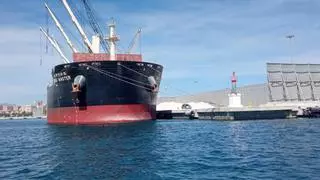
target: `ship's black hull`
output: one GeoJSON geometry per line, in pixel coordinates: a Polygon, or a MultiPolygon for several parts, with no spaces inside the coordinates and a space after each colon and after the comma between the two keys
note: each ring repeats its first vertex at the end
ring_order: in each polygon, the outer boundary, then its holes
{"type": "Polygon", "coordinates": [[[156,64],[145,62],[113,61],[94,61],[87,62],[64,64],[54,67],[52,74],[53,78],[53,83],[47,88],[48,116],[48,122],[51,124],[100,124],[149,120],[156,118],[156,109],[155,109],[158,90],[160,84],[162,71],[162,66],[156,64]]]}

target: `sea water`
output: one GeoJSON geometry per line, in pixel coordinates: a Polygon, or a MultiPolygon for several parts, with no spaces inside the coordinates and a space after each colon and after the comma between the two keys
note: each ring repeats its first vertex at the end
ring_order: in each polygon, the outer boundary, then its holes
{"type": "Polygon", "coordinates": [[[320,179],[320,119],[302,120],[272,120],[250,121],[204,121],[182,120],[163,120],[112,126],[58,126],[48,125],[45,120],[0,120],[0,179],[316,179],[320,179]]]}

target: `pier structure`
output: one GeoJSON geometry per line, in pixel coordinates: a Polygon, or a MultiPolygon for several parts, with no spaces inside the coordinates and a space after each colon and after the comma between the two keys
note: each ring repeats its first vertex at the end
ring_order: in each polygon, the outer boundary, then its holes
{"type": "MultiPolygon", "coordinates": [[[[214,105],[214,108],[196,109],[200,119],[225,120],[245,120],[268,119],[276,119],[300,117],[320,117],[320,64],[308,64],[278,63],[267,63],[266,66],[267,78],[267,82],[262,84],[250,85],[237,88],[237,82],[238,80],[234,72],[231,78],[231,88],[220,90],[195,94],[167,98],[163,97],[158,102],[162,103],[170,100],[171,101],[182,103],[189,102],[207,102],[214,105]]],[[[164,117],[168,119],[176,119],[187,118],[183,110],[169,110],[165,111],[158,111],[159,118],[164,117]]]]}

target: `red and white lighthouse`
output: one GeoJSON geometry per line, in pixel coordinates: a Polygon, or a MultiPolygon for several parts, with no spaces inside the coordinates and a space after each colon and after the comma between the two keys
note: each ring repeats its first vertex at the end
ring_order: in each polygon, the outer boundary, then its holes
{"type": "Polygon", "coordinates": [[[234,72],[232,73],[231,82],[231,91],[229,95],[228,94],[229,98],[229,103],[228,107],[235,108],[243,107],[242,103],[241,102],[241,94],[237,92],[237,80],[236,73],[234,72]]]}
{"type": "Polygon", "coordinates": [[[231,83],[232,85],[231,90],[231,94],[237,94],[237,78],[235,72],[233,72],[231,79],[231,83]]]}

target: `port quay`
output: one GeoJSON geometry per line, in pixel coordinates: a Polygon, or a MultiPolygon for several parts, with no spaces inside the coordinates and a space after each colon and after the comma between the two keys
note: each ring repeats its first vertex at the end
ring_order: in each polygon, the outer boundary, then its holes
{"type": "Polygon", "coordinates": [[[266,68],[267,82],[261,84],[253,85],[237,88],[237,79],[234,73],[231,79],[231,88],[226,90],[207,92],[192,95],[173,97],[163,97],[159,99],[157,108],[158,118],[163,119],[183,119],[187,118],[194,119],[221,120],[245,120],[268,119],[284,119],[320,117],[320,64],[301,64],[279,63],[267,63],[266,68]]]}

